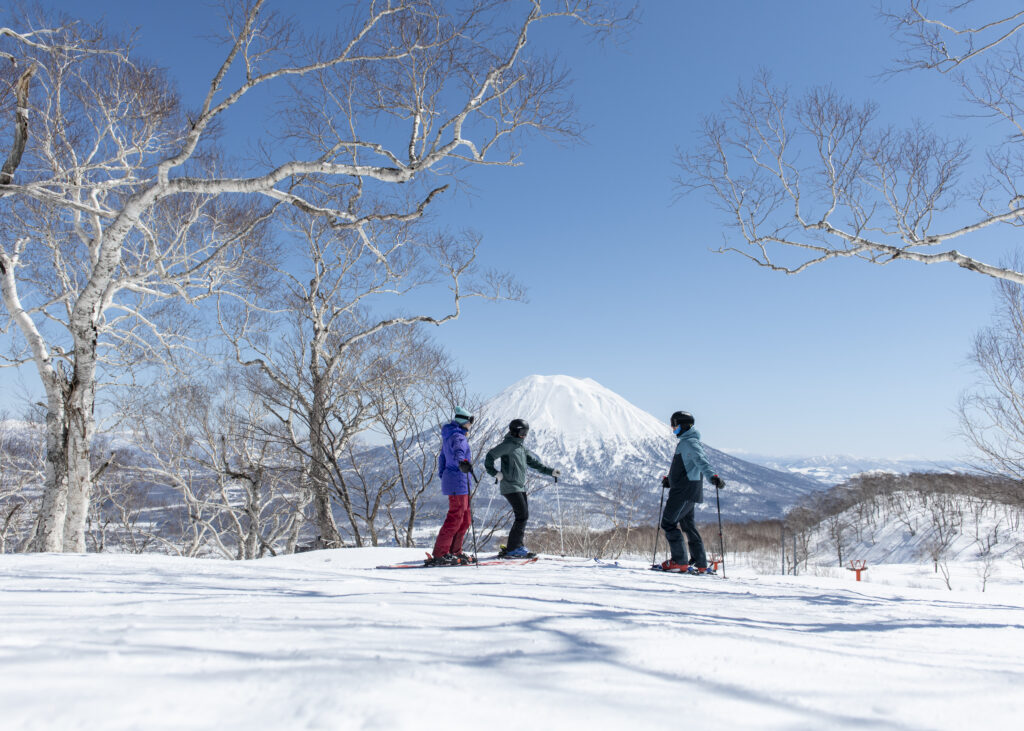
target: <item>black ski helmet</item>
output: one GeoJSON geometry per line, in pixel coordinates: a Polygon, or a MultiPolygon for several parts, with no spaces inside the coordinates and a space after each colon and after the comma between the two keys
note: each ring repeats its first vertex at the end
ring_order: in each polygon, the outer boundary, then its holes
{"type": "Polygon", "coordinates": [[[675,411],[670,418],[670,425],[674,428],[681,426],[684,432],[693,426],[695,422],[693,415],[688,412],[680,411],[675,411]]]}
{"type": "Polygon", "coordinates": [[[523,419],[516,418],[509,423],[509,432],[513,437],[524,438],[527,434],[529,430],[529,424],[523,419]]]}

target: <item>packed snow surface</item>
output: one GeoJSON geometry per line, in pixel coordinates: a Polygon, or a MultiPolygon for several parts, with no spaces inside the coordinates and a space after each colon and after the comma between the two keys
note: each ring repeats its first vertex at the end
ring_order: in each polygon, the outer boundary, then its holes
{"type": "Polygon", "coordinates": [[[486,728],[563,729],[707,728],[808,729],[950,729],[1015,727],[1024,711],[1024,593],[1018,579],[981,594],[853,581],[852,577],[759,577],[740,569],[720,578],[658,574],[641,563],[545,558],[533,565],[380,571],[375,565],[422,558],[416,549],[343,549],[241,563],[144,555],[9,555],[0,557],[0,705],[3,729],[431,729],[486,728]]]}

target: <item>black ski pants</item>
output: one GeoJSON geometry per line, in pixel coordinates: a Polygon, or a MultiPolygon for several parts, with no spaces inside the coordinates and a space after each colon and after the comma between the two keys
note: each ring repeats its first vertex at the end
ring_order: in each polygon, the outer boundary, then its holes
{"type": "Polygon", "coordinates": [[[672,561],[681,564],[690,564],[700,568],[707,568],[707,558],[703,542],[695,524],[695,501],[684,499],[690,491],[690,486],[685,483],[677,487],[670,488],[661,521],[661,525],[670,546],[672,561]],[[689,561],[687,557],[687,545],[689,549],[689,561]],[[683,540],[684,533],[686,537],[686,546],[683,540]]]}
{"type": "Polygon", "coordinates": [[[529,517],[529,513],[527,496],[525,492],[516,492],[503,495],[509,503],[514,513],[514,521],[509,534],[508,541],[506,545],[506,550],[511,550],[519,547],[523,545],[524,535],[527,522],[529,517]]]}

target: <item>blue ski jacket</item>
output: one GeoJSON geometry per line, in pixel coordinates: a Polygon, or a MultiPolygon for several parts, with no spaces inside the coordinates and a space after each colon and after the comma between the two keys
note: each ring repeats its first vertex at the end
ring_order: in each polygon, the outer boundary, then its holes
{"type": "Polygon", "coordinates": [[[710,465],[701,442],[699,432],[693,426],[678,436],[677,444],[669,474],[670,487],[684,490],[687,494],[685,499],[698,503],[703,503],[702,477],[706,476],[710,479],[715,473],[710,465]]]}
{"type": "Polygon", "coordinates": [[[442,426],[442,447],[438,457],[438,474],[442,484],[442,494],[447,495],[462,495],[469,494],[470,488],[470,475],[459,470],[458,466],[461,461],[472,461],[471,452],[465,429],[454,420],[442,426]]]}

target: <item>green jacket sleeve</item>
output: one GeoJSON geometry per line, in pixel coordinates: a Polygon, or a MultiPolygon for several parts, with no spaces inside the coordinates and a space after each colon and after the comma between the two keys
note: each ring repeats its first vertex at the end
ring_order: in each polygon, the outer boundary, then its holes
{"type": "Polygon", "coordinates": [[[553,472],[553,468],[546,466],[537,455],[526,449],[526,460],[529,467],[537,471],[550,476],[553,472]]]}
{"type": "Polygon", "coordinates": [[[498,473],[494,466],[495,459],[504,456],[507,452],[506,443],[502,442],[487,452],[485,456],[485,462],[484,464],[486,473],[492,477],[493,477],[498,473]]]}

